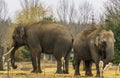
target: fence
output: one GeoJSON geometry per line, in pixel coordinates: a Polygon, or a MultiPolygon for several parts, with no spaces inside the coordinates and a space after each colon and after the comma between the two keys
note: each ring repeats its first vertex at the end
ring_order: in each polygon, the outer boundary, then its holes
{"type": "MultiPolygon", "coordinates": [[[[63,74],[62,75],[55,74],[55,72],[53,74],[50,75],[47,71],[47,68],[46,68],[46,63],[45,63],[45,60],[43,61],[43,73],[42,74],[33,74],[36,75],[37,78],[40,78],[38,76],[44,76],[42,78],[74,78],[73,72],[72,74],[69,74],[67,75],[65,74],[65,75],[63,74]],[[48,76],[51,76],[51,77],[48,77],[48,76]]],[[[12,71],[12,69],[10,70],[10,61],[11,59],[10,59],[10,53],[13,50],[14,47],[12,48],[7,53],[3,54],[2,60],[3,59],[3,63],[7,62],[7,76],[8,78],[13,77],[10,75],[14,73],[14,71],[12,71]],[[5,60],[6,59],[6,60],[5,60]],[[11,71],[12,71],[12,72],[11,71]]],[[[103,62],[101,60],[99,64],[99,68],[100,68],[100,78],[103,78],[103,75],[105,72],[108,72],[110,68],[113,68],[113,66],[112,63],[110,63],[108,65],[106,65],[106,67],[103,69],[103,62]]],[[[120,64],[118,66],[116,66],[115,75],[116,75],[116,71],[117,71],[117,74],[120,76],[120,64]]],[[[32,74],[30,72],[29,73],[27,72],[25,73],[25,72],[22,72],[22,74],[20,74],[21,76],[24,73],[24,74],[28,74],[28,77],[32,74]]],[[[116,76],[113,77],[112,78],[116,78],[116,76]]],[[[64,62],[63,57],[62,60],[64,62]]],[[[44,57],[45,58],[45,56],[44,57]]],[[[51,69],[51,70],[53,70],[51,69]]],[[[23,67],[23,66],[22,66],[23,67]]],[[[18,70],[19,71],[19,70],[18,70]]],[[[18,72],[19,73],[19,72],[18,72]]],[[[20,72],[21,73],[21,72],[20,72]]]]}
{"type": "Polygon", "coordinates": [[[0,70],[3,70],[3,65],[2,56],[4,52],[4,47],[0,46],[0,70]]]}

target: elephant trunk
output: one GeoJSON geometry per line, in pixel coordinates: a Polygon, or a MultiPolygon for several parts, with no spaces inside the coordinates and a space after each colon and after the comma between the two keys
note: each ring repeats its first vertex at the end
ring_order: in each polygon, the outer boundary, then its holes
{"type": "Polygon", "coordinates": [[[114,47],[111,45],[109,45],[106,49],[106,59],[104,61],[105,65],[109,63],[111,61],[112,61],[114,53],[114,47]]]}
{"type": "Polygon", "coordinates": [[[17,65],[15,65],[15,59],[14,61],[15,51],[18,49],[16,47],[14,48],[13,49],[11,52],[10,56],[11,60],[11,64],[14,70],[15,69],[17,68],[17,65]]]}

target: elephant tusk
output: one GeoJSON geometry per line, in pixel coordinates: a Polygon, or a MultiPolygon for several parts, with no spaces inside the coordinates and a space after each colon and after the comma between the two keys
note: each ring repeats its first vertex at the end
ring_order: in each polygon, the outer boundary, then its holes
{"type": "Polygon", "coordinates": [[[8,52],[3,55],[3,57],[4,57],[10,53],[11,53],[11,52],[14,48],[13,46],[8,52]]]}
{"type": "Polygon", "coordinates": [[[63,56],[61,59],[62,64],[62,68],[63,72],[65,69],[64,65],[65,67],[65,61],[63,56]]]}

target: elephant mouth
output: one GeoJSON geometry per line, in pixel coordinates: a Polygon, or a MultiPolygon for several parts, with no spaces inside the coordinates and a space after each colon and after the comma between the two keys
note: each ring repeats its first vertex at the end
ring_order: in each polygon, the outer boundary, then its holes
{"type": "Polygon", "coordinates": [[[105,50],[102,54],[103,59],[106,59],[106,52],[105,50]]]}
{"type": "Polygon", "coordinates": [[[106,47],[103,45],[99,45],[99,54],[101,58],[101,60],[105,60],[107,58],[106,53],[106,47]]]}
{"type": "Polygon", "coordinates": [[[107,58],[106,53],[106,51],[101,51],[99,52],[101,59],[101,60],[105,60],[107,58]]]}
{"type": "Polygon", "coordinates": [[[20,47],[26,45],[20,42],[16,42],[12,45],[17,48],[18,47],[20,47]]]}

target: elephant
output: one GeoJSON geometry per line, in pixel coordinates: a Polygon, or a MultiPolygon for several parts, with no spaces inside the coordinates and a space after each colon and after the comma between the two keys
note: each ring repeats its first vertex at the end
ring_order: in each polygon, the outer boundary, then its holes
{"type": "Polygon", "coordinates": [[[91,71],[92,62],[94,62],[96,67],[96,77],[100,77],[99,65],[99,61],[102,60],[104,63],[104,68],[107,63],[108,65],[108,62],[112,61],[114,54],[114,43],[115,39],[114,38],[114,34],[111,30],[103,29],[99,27],[94,27],[92,28],[92,27],[90,28],[80,32],[75,36],[73,44],[74,56],[74,66],[75,70],[74,74],[75,76],[80,75],[79,66],[82,59],[85,63],[85,75],[88,76],[93,76],[92,72],[91,71]]]}
{"type": "Polygon", "coordinates": [[[20,47],[25,45],[29,47],[31,55],[32,64],[33,68],[32,72],[37,73],[42,73],[41,67],[40,64],[40,59],[41,53],[50,54],[52,54],[55,58],[57,62],[57,69],[56,73],[61,74],[61,73],[65,73],[65,74],[69,73],[68,70],[69,66],[68,68],[69,63],[69,61],[68,63],[70,53],[73,45],[73,37],[72,35],[65,26],[52,22],[39,22],[37,23],[36,23],[29,25],[24,26],[18,25],[14,30],[12,37],[13,43],[12,47],[14,47],[14,49],[12,50],[10,55],[11,59],[11,64],[14,69],[17,68],[17,65],[15,65],[15,61],[14,59],[15,55],[15,51],[20,47]],[[62,64],[61,60],[63,56],[65,62],[64,65],[64,70],[62,70],[62,64]]]}

